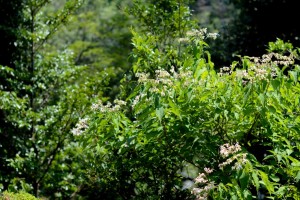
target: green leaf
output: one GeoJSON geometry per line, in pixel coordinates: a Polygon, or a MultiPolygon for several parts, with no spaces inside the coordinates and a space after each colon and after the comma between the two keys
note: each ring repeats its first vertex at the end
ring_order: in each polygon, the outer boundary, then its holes
{"type": "MultiPolygon", "coordinates": [[[[291,155],[293,152],[294,151],[290,149],[286,149],[286,151],[287,155],[291,155]]],[[[299,162],[299,161],[298,160],[298,162],[299,162]]]]}
{"type": "Polygon", "coordinates": [[[241,187],[241,189],[244,190],[248,187],[248,182],[249,184],[250,177],[249,173],[247,169],[243,169],[241,176],[240,175],[239,180],[241,187]]]}
{"type": "Polygon", "coordinates": [[[288,72],[290,76],[290,77],[294,82],[295,84],[298,80],[298,73],[294,71],[290,71],[288,72]]]}
{"type": "Polygon", "coordinates": [[[268,105],[267,108],[270,113],[276,113],[276,110],[274,106],[270,105],[268,105]]]}
{"type": "Polygon", "coordinates": [[[271,174],[270,177],[274,182],[279,182],[280,180],[280,178],[274,174],[271,174]]]}
{"type": "Polygon", "coordinates": [[[243,192],[243,196],[245,200],[252,200],[252,195],[250,191],[248,190],[244,190],[243,192]]]}
{"type": "Polygon", "coordinates": [[[206,78],[209,74],[209,73],[206,68],[205,71],[204,69],[202,74],[201,72],[201,79],[206,79],[206,78]]]}
{"type": "Polygon", "coordinates": [[[286,194],[285,193],[285,192],[287,188],[286,186],[283,186],[279,188],[276,192],[276,194],[280,196],[281,197],[286,194]]]}
{"type": "Polygon", "coordinates": [[[262,180],[262,181],[266,187],[269,193],[272,194],[274,191],[274,187],[272,183],[270,182],[268,177],[267,174],[262,171],[259,171],[260,176],[262,180]]]}
{"type": "Polygon", "coordinates": [[[298,183],[300,179],[300,172],[299,170],[295,178],[295,179],[298,183]]]}
{"type": "Polygon", "coordinates": [[[258,176],[256,172],[253,172],[252,175],[253,181],[256,188],[257,192],[259,191],[260,185],[258,176]]]}
{"type": "Polygon", "coordinates": [[[155,94],[154,98],[154,102],[155,108],[159,108],[160,106],[159,95],[155,94]]]}
{"type": "Polygon", "coordinates": [[[239,120],[240,116],[238,115],[240,114],[235,112],[234,115],[236,120],[239,120]]]}
{"type": "Polygon", "coordinates": [[[265,102],[265,95],[261,93],[261,95],[260,93],[258,97],[262,105],[264,106],[265,102]]]}
{"type": "Polygon", "coordinates": [[[161,107],[157,109],[156,110],[156,115],[159,119],[159,121],[162,121],[162,119],[164,115],[164,109],[165,108],[161,107]]]}
{"type": "Polygon", "coordinates": [[[278,90],[278,89],[280,85],[280,81],[276,79],[275,80],[271,80],[271,84],[274,90],[278,90]]]}
{"type": "Polygon", "coordinates": [[[180,111],[180,110],[176,104],[174,103],[173,102],[171,99],[168,99],[169,105],[171,108],[172,109],[169,109],[172,113],[181,118],[180,111]]]}
{"type": "Polygon", "coordinates": [[[202,58],[197,66],[196,70],[194,74],[195,78],[197,79],[206,71],[207,71],[206,67],[205,66],[205,60],[203,59],[202,58]]]}
{"type": "Polygon", "coordinates": [[[238,61],[233,61],[231,65],[231,70],[233,71],[235,68],[239,63],[238,61]]]}

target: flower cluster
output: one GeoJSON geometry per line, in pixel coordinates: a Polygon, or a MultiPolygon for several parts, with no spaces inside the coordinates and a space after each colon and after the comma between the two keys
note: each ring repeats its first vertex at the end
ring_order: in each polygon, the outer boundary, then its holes
{"type": "Polygon", "coordinates": [[[224,168],[224,167],[229,165],[235,161],[237,162],[232,166],[232,170],[238,170],[242,168],[242,166],[246,164],[247,160],[247,154],[245,153],[241,153],[236,155],[235,155],[227,159],[226,161],[219,164],[219,167],[222,171],[224,168]]]}
{"type": "Polygon", "coordinates": [[[195,183],[197,184],[198,183],[203,184],[201,183],[206,183],[208,181],[205,174],[203,173],[199,173],[199,174],[195,179],[195,183]]]}
{"type": "MultiPolygon", "coordinates": [[[[93,103],[91,107],[91,108],[93,111],[97,111],[102,113],[113,112],[119,111],[121,107],[122,106],[126,105],[126,102],[121,100],[116,99],[115,101],[114,99],[114,105],[113,105],[109,102],[108,101],[106,105],[103,105],[102,101],[100,100],[99,99],[97,103],[93,103]]],[[[89,118],[82,118],[84,119],[80,119],[76,125],[71,131],[74,134],[72,135],[78,136],[82,134],[89,126],[88,127],[89,118]]]]}
{"type": "Polygon", "coordinates": [[[136,73],[136,77],[138,78],[138,83],[149,83],[154,86],[157,87],[160,85],[165,85],[172,86],[171,76],[168,71],[164,70],[156,70],[155,72],[156,74],[155,79],[153,79],[149,78],[149,74],[143,73],[136,73]]]}
{"type": "MultiPolygon", "coordinates": [[[[241,149],[241,146],[237,143],[233,145],[226,143],[226,144],[220,146],[220,154],[222,158],[227,158],[226,161],[219,164],[219,169],[223,170],[225,166],[229,165],[236,161],[232,167],[230,168],[233,170],[239,170],[248,162],[246,153],[240,153],[241,149]]],[[[199,174],[194,180],[195,184],[197,184],[201,186],[199,187],[194,187],[191,192],[192,194],[196,196],[196,200],[204,200],[208,199],[208,195],[212,189],[213,190],[216,186],[214,181],[208,179],[209,176],[214,170],[210,168],[205,167],[204,169],[204,173],[199,173],[199,174]]]]}
{"type": "Polygon", "coordinates": [[[140,95],[137,95],[134,100],[133,99],[132,106],[133,108],[139,103],[140,99],[144,98],[142,97],[145,96],[145,94],[142,95],[144,96],[140,95]]]}
{"type": "Polygon", "coordinates": [[[277,53],[270,53],[262,56],[261,58],[257,57],[250,57],[246,58],[249,60],[249,65],[247,70],[237,70],[236,76],[245,79],[252,81],[259,80],[267,80],[268,76],[275,77],[276,75],[276,67],[281,66],[288,66],[294,64],[294,55],[292,54],[288,55],[290,56],[285,56],[277,53]]]}
{"type": "Polygon", "coordinates": [[[204,39],[207,32],[207,28],[202,28],[204,29],[198,29],[200,30],[194,29],[193,29],[189,31],[187,31],[186,35],[189,37],[199,37],[200,39],[204,39]]]}
{"type": "Polygon", "coordinates": [[[219,35],[218,33],[208,33],[206,37],[209,38],[211,38],[215,40],[219,35]]]}
{"type": "Polygon", "coordinates": [[[220,67],[220,72],[218,74],[221,76],[225,74],[231,74],[232,72],[231,68],[226,66],[221,68],[220,67]]]}
{"type": "Polygon", "coordinates": [[[205,173],[199,173],[199,174],[195,179],[195,184],[200,184],[204,186],[198,188],[198,187],[193,188],[191,192],[194,196],[195,195],[197,200],[203,200],[208,198],[209,191],[213,189],[215,187],[214,182],[209,182],[207,175],[213,172],[213,169],[208,168],[204,168],[205,173]]]}
{"type": "Polygon", "coordinates": [[[149,78],[150,74],[148,73],[137,73],[134,75],[138,78],[138,82],[141,83],[146,82],[149,78]]]}
{"type": "Polygon", "coordinates": [[[223,158],[225,158],[232,154],[237,153],[235,152],[241,151],[241,147],[237,142],[235,145],[231,145],[227,143],[223,145],[220,148],[220,153],[223,158]]]}
{"type": "Polygon", "coordinates": [[[82,118],[84,119],[80,119],[76,125],[75,128],[74,128],[70,131],[74,134],[72,135],[78,136],[82,134],[88,127],[88,123],[89,119],[87,118],[82,118]]]}
{"type": "MultiPolygon", "coordinates": [[[[262,56],[262,60],[261,58],[260,61],[262,63],[272,63],[276,65],[281,65],[286,66],[294,64],[294,55],[292,54],[288,55],[290,56],[286,56],[276,53],[270,53],[262,56]]],[[[256,58],[255,58],[254,58],[257,63],[260,60],[256,58]]]]}
{"type": "Polygon", "coordinates": [[[202,28],[204,29],[193,29],[189,31],[187,31],[186,36],[186,38],[179,38],[178,41],[181,42],[189,42],[191,38],[196,38],[202,40],[210,38],[215,39],[216,39],[219,34],[217,33],[207,33],[207,28],[202,28]]]}
{"type": "MultiPolygon", "coordinates": [[[[161,96],[166,96],[170,94],[179,82],[181,82],[182,86],[186,87],[192,85],[190,84],[195,83],[195,78],[194,80],[192,71],[180,69],[178,73],[175,70],[173,66],[169,71],[161,69],[156,70],[154,78],[150,78],[150,75],[145,73],[136,73],[136,77],[138,78],[138,83],[141,84],[147,85],[149,89],[149,92],[156,94],[158,94],[161,96]]],[[[146,102],[147,101],[149,100],[146,94],[145,95],[146,91],[145,91],[140,94],[136,96],[132,103],[132,107],[135,107],[138,103],[141,100],[146,98],[146,102]]]]}
{"type": "Polygon", "coordinates": [[[210,183],[208,184],[204,187],[202,188],[198,188],[196,187],[192,189],[191,193],[196,196],[196,200],[207,200],[210,189],[211,190],[215,187],[214,183],[210,183]]]}
{"type": "Polygon", "coordinates": [[[214,170],[206,167],[205,166],[204,170],[207,174],[211,174],[213,171],[214,170]]]}
{"type": "Polygon", "coordinates": [[[109,102],[108,101],[106,105],[103,105],[102,101],[100,100],[99,99],[97,103],[92,104],[91,109],[95,111],[99,111],[103,113],[119,111],[121,107],[122,106],[126,105],[126,102],[121,100],[116,99],[115,101],[114,99],[114,105],[113,105],[109,102]]]}
{"type": "Polygon", "coordinates": [[[219,168],[223,171],[224,167],[229,165],[235,161],[237,161],[236,162],[232,168],[234,171],[234,169],[236,170],[241,169],[243,165],[247,162],[247,155],[246,153],[238,153],[241,151],[241,147],[237,142],[235,145],[231,145],[227,143],[220,147],[220,154],[222,157],[223,158],[228,158],[227,160],[219,164],[219,168]],[[232,155],[234,156],[230,157],[228,157],[232,155]],[[237,155],[234,155],[235,154],[237,155]]]}

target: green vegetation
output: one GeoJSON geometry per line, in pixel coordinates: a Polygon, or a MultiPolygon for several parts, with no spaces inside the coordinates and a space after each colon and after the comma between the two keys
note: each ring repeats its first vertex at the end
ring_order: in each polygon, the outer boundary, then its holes
{"type": "MultiPolygon", "coordinates": [[[[233,45],[236,52],[247,52],[248,50],[237,51],[241,37],[234,37],[229,40],[217,29],[224,23],[233,19],[235,15],[249,12],[243,5],[253,6],[243,1],[234,1],[224,10],[240,9],[231,14],[219,13],[206,10],[214,20],[211,24],[204,20],[209,29],[198,26],[197,16],[207,16],[207,13],[192,14],[192,8],[196,8],[200,1],[178,0],[137,0],[131,1],[107,0],[72,0],[56,2],[46,0],[0,1],[0,15],[9,20],[0,19],[1,44],[5,49],[0,51],[0,185],[1,199],[114,199],[300,199],[300,95],[299,84],[300,70],[299,61],[300,49],[284,38],[259,38],[265,42],[264,53],[257,55],[241,55],[232,60],[221,48],[233,45]],[[225,55],[214,63],[214,58],[218,55],[225,55]],[[227,18],[218,20],[219,15],[227,18]]],[[[224,6],[227,4],[209,0],[212,6],[224,6]]]]}
{"type": "Polygon", "coordinates": [[[32,195],[25,192],[22,192],[22,191],[18,193],[7,192],[5,191],[0,198],[2,200],[39,200],[32,195]]]}

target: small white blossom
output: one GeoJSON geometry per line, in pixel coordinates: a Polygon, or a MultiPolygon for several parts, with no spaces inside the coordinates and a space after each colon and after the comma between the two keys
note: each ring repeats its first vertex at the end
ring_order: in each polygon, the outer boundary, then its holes
{"type": "Polygon", "coordinates": [[[128,104],[126,102],[122,100],[117,99],[113,101],[115,102],[114,103],[121,106],[128,104]]]}
{"type": "Polygon", "coordinates": [[[231,154],[233,154],[239,151],[241,151],[241,146],[237,143],[234,145],[230,145],[227,143],[225,144],[220,147],[220,153],[223,158],[226,158],[227,157],[231,154]]]}
{"type": "Polygon", "coordinates": [[[198,177],[195,178],[195,183],[206,183],[208,181],[205,174],[203,173],[199,173],[198,177]]]}
{"type": "Polygon", "coordinates": [[[140,95],[137,95],[133,101],[132,105],[133,109],[140,100],[140,95]]]}
{"type": "Polygon", "coordinates": [[[73,135],[78,136],[82,134],[88,127],[88,123],[89,119],[87,118],[82,118],[84,119],[80,119],[76,125],[75,128],[74,127],[71,131],[73,135]]]}
{"type": "Polygon", "coordinates": [[[209,174],[213,172],[213,169],[207,168],[205,166],[204,171],[208,174],[209,174]]]}
{"type": "Polygon", "coordinates": [[[208,33],[207,36],[207,38],[211,38],[215,40],[217,38],[219,34],[217,33],[208,33]]]}
{"type": "Polygon", "coordinates": [[[180,38],[179,37],[178,42],[186,43],[189,42],[189,39],[187,38],[180,38]]]}

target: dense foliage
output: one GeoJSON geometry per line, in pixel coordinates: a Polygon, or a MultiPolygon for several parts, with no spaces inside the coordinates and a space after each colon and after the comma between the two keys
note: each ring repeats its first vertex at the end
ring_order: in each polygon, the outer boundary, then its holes
{"type": "Polygon", "coordinates": [[[73,0],[56,2],[44,0],[1,1],[1,15],[12,19],[0,23],[0,33],[5,36],[0,41],[7,51],[1,50],[0,65],[0,193],[7,189],[0,198],[36,199],[27,192],[39,197],[54,199],[253,199],[300,199],[300,149],[299,142],[300,121],[299,58],[300,50],[287,41],[275,38],[267,44],[264,54],[255,56],[239,56],[227,67],[215,66],[209,44],[221,35],[199,27],[192,14],[191,5],[194,1],[184,0],[87,1],[73,0]]]}
{"type": "MultiPolygon", "coordinates": [[[[51,172],[55,158],[64,148],[65,141],[73,136],[68,133],[72,125],[77,119],[83,104],[78,105],[78,102],[84,103],[84,99],[77,100],[81,90],[78,90],[78,85],[74,84],[74,80],[84,68],[79,66],[74,66],[72,55],[69,51],[57,52],[52,52],[46,51],[48,38],[55,33],[60,25],[66,22],[69,15],[80,6],[81,1],[72,1],[66,3],[63,8],[48,15],[43,15],[45,7],[50,1],[21,1],[19,7],[19,15],[11,16],[12,19],[2,26],[2,32],[12,38],[4,38],[3,42],[9,47],[10,56],[1,61],[1,80],[0,91],[1,97],[0,101],[1,117],[1,166],[0,171],[1,189],[7,189],[14,191],[21,189],[31,191],[37,196],[44,181],[51,172]],[[14,16],[18,19],[20,16],[22,20],[14,20],[14,16]]],[[[17,4],[13,4],[9,3],[3,3],[7,8],[16,9],[17,4]]]]}
{"type": "Polygon", "coordinates": [[[17,200],[39,200],[32,195],[28,193],[22,191],[18,193],[8,192],[4,192],[2,195],[4,196],[0,196],[0,199],[3,200],[8,200],[12,199],[17,200]]]}
{"type": "MultiPolygon", "coordinates": [[[[173,199],[188,198],[182,189],[184,180],[191,178],[186,171],[192,166],[201,172],[195,182],[201,186],[193,189],[193,193],[200,199],[210,196],[216,199],[247,199],[258,198],[262,195],[275,198],[299,198],[299,144],[299,85],[298,80],[299,66],[293,66],[294,60],[298,58],[299,49],[290,49],[289,56],[271,52],[260,57],[243,57],[240,62],[234,62],[231,68],[225,67],[218,74],[213,68],[213,64],[209,59],[209,54],[205,55],[203,38],[208,37],[205,30],[187,32],[187,41],[190,41],[180,65],[178,69],[165,70],[163,61],[153,75],[138,68],[135,74],[138,79],[134,90],[124,101],[115,100],[114,104],[97,102],[91,107],[97,112],[89,118],[85,118],[78,126],[76,134],[81,134],[82,124],[86,125],[90,120],[89,134],[84,136],[90,148],[94,148],[98,158],[95,162],[106,163],[97,170],[103,170],[107,176],[101,175],[104,180],[115,179],[125,187],[127,192],[134,189],[135,195],[164,199],[173,199]],[[283,72],[280,67],[293,67],[286,76],[283,72]]],[[[282,47],[282,41],[278,40],[274,43],[270,43],[270,47],[277,49],[282,47]]],[[[151,47],[151,43],[148,38],[141,43],[151,47]]],[[[134,42],[138,39],[133,37],[134,42]]]]}
{"type": "MultiPolygon", "coordinates": [[[[236,55],[261,56],[265,51],[269,41],[274,41],[279,38],[285,41],[290,42],[297,46],[300,46],[299,33],[300,35],[300,29],[297,23],[293,23],[297,18],[297,8],[298,6],[296,1],[286,0],[283,1],[279,0],[229,0],[225,1],[218,1],[222,2],[220,6],[212,9],[216,14],[210,11],[212,17],[219,19],[219,18],[213,16],[220,16],[220,19],[227,19],[223,23],[219,24],[220,37],[216,42],[212,51],[215,62],[222,65],[230,65],[231,62],[236,59],[236,55]],[[223,13],[227,8],[228,12],[223,13]],[[230,13],[229,17],[226,13],[230,13]]],[[[216,4],[214,0],[208,0],[212,5],[216,4]]],[[[213,23],[218,26],[218,21],[213,23]]]]}

